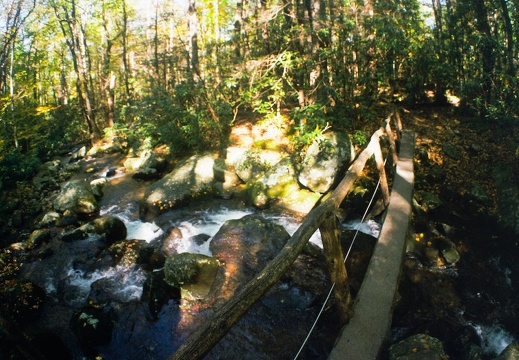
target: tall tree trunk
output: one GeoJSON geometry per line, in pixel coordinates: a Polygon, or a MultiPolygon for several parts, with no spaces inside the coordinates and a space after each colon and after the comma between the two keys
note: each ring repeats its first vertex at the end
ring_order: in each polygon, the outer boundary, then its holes
{"type": "Polygon", "coordinates": [[[472,3],[475,11],[476,19],[476,26],[481,35],[480,48],[482,60],[482,75],[484,98],[483,108],[480,109],[483,117],[486,113],[486,108],[492,101],[493,95],[492,91],[493,83],[494,61],[495,61],[494,54],[494,47],[491,33],[491,29],[488,18],[488,11],[484,0],[474,0],[472,3]]]}
{"type": "Polygon", "coordinates": [[[506,0],[499,0],[500,4],[504,22],[504,27],[507,40],[506,55],[506,74],[510,77],[515,77],[514,52],[514,37],[512,23],[509,12],[508,5],[506,0]]]}
{"type": "Polygon", "coordinates": [[[75,0],[69,0],[66,5],[57,4],[55,0],[49,3],[52,5],[59,22],[62,32],[64,36],[72,58],[77,80],[76,85],[80,106],[84,120],[88,128],[90,138],[92,142],[101,138],[101,133],[95,121],[94,113],[92,108],[91,97],[91,93],[89,83],[89,79],[85,57],[84,41],[82,39],[75,0]],[[67,5],[71,6],[68,9],[67,5]]]}
{"type": "Polygon", "coordinates": [[[104,80],[103,89],[105,94],[106,108],[106,113],[108,120],[108,125],[113,126],[115,122],[115,76],[111,70],[112,64],[112,49],[113,43],[119,35],[115,35],[112,39],[111,32],[111,26],[109,16],[106,12],[105,4],[103,0],[103,26],[105,42],[105,52],[103,60],[103,72],[102,77],[104,80]]]}
{"type": "Polygon", "coordinates": [[[196,0],[189,0],[188,15],[188,37],[187,41],[189,60],[188,69],[191,75],[194,82],[198,82],[200,79],[199,56],[198,41],[198,21],[196,13],[196,0]]]}
{"type": "Polygon", "coordinates": [[[128,17],[126,5],[126,0],[122,0],[123,23],[122,26],[122,47],[123,73],[125,94],[127,106],[131,106],[131,93],[130,88],[129,81],[131,70],[128,63],[128,17]]]}
{"type": "MultiPolygon", "coordinates": [[[[440,64],[444,64],[445,60],[443,40],[444,36],[443,17],[443,12],[441,2],[441,0],[432,0],[432,5],[433,7],[436,25],[435,30],[435,34],[437,45],[438,56],[440,64]]],[[[435,102],[438,104],[445,104],[447,100],[445,93],[445,85],[443,79],[442,74],[437,74],[435,81],[435,102]]]]}

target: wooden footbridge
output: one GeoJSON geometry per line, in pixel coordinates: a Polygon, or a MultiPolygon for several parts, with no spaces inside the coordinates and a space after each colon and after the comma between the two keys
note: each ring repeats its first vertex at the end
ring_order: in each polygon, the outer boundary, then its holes
{"type": "Polygon", "coordinates": [[[334,296],[342,317],[341,321],[346,324],[330,355],[330,359],[365,360],[376,359],[390,329],[394,300],[398,286],[405,246],[405,242],[411,211],[411,201],[414,178],[413,169],[414,134],[408,131],[403,131],[399,111],[393,111],[388,117],[381,128],[374,133],[368,145],[357,157],[342,180],[328,198],[310,212],[300,226],[277,256],[252,280],[240,290],[214,314],[213,318],[194,332],[187,340],[169,359],[199,359],[206,355],[231,328],[267,290],[277,282],[297,258],[314,232],[319,228],[323,242],[323,249],[331,279],[334,284],[334,296]],[[387,208],[385,219],[362,285],[354,302],[350,293],[343,252],[340,244],[336,216],[336,212],[342,202],[363,170],[368,159],[374,156],[379,174],[383,203],[387,208]],[[390,195],[380,141],[381,136],[387,136],[389,143],[389,152],[395,172],[392,191],[390,195]],[[390,127],[393,121],[395,128],[390,127]]]}

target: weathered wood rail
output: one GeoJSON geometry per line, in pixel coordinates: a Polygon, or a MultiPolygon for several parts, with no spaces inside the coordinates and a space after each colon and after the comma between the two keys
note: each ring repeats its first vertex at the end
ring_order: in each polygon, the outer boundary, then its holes
{"type": "Polygon", "coordinates": [[[331,194],[308,214],[303,222],[276,257],[259,273],[220,308],[215,313],[212,318],[194,332],[178,349],[168,360],[181,359],[190,360],[199,359],[206,355],[263,294],[278,281],[294,262],[316,230],[320,228],[323,245],[323,249],[331,279],[335,283],[334,296],[340,310],[342,321],[346,322],[351,316],[351,305],[352,301],[343,253],[338,237],[339,233],[336,220],[336,211],[365,167],[369,158],[374,156],[379,174],[383,201],[386,206],[391,202],[380,141],[381,136],[386,135],[389,140],[389,151],[392,156],[394,165],[398,159],[397,148],[397,142],[402,132],[402,125],[398,111],[393,111],[387,118],[382,127],[373,134],[368,145],[357,157],[347,171],[344,177],[331,194]],[[391,127],[391,119],[396,123],[396,140],[391,127]]]}

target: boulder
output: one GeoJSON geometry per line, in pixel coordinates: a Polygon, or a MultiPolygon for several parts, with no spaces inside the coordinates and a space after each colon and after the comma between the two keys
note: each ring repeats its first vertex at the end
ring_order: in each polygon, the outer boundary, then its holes
{"type": "Polygon", "coordinates": [[[247,184],[249,189],[249,198],[252,204],[259,208],[266,208],[271,205],[275,204],[282,208],[305,214],[309,212],[318,201],[321,196],[305,189],[301,189],[297,181],[297,177],[294,163],[291,158],[287,158],[281,161],[259,177],[247,184]]]}
{"type": "Polygon", "coordinates": [[[340,178],[342,174],[354,157],[354,150],[348,135],[340,132],[328,132],[311,143],[304,156],[301,167],[298,179],[301,184],[314,192],[323,194],[327,192],[340,178]]]}
{"type": "Polygon", "coordinates": [[[90,186],[94,195],[96,199],[100,199],[103,195],[103,189],[107,182],[106,178],[98,178],[100,179],[95,179],[90,182],[90,186]]]}
{"type": "Polygon", "coordinates": [[[112,337],[113,323],[113,316],[111,312],[102,308],[94,307],[88,305],[77,311],[73,316],[71,322],[71,327],[78,337],[79,341],[87,355],[94,355],[96,351],[96,347],[110,343],[112,337]]]}
{"type": "Polygon", "coordinates": [[[229,148],[227,158],[228,162],[233,166],[237,177],[244,183],[247,183],[279,162],[282,158],[282,153],[272,150],[261,150],[239,147],[234,148],[229,148]]]}
{"type": "Polygon", "coordinates": [[[166,234],[161,249],[164,254],[169,257],[173,256],[177,254],[179,245],[183,237],[182,233],[180,229],[176,227],[171,228],[167,229],[166,234]]]}
{"type": "Polygon", "coordinates": [[[42,219],[39,223],[38,226],[42,228],[51,226],[56,225],[59,221],[61,217],[61,215],[57,212],[53,211],[49,211],[44,215],[42,219]]]}
{"type": "Polygon", "coordinates": [[[495,360],[519,360],[519,343],[512,343],[507,346],[495,360]]]}
{"type": "Polygon", "coordinates": [[[94,233],[103,236],[104,241],[110,244],[114,243],[120,240],[125,240],[127,235],[127,230],[126,226],[122,220],[114,216],[103,216],[92,221],[79,228],[86,233],[94,233]]]}
{"type": "Polygon", "coordinates": [[[124,167],[128,173],[133,173],[133,178],[143,180],[148,180],[153,179],[158,177],[159,171],[163,169],[165,165],[165,160],[156,156],[151,150],[142,150],[139,156],[128,157],[124,163],[124,167]]]}
{"type": "Polygon", "coordinates": [[[195,155],[177,165],[173,171],[160,180],[152,184],[145,192],[140,208],[140,217],[146,221],[151,220],[162,211],[177,207],[184,203],[191,198],[200,196],[209,192],[211,188],[214,178],[213,166],[214,162],[214,156],[210,154],[203,155],[195,155]]]}
{"type": "Polygon", "coordinates": [[[37,229],[32,232],[29,236],[27,240],[26,239],[27,248],[31,249],[39,246],[43,244],[44,243],[48,243],[51,239],[52,234],[50,230],[48,229],[37,229]]]}
{"type": "Polygon", "coordinates": [[[229,299],[238,288],[246,283],[265,267],[267,263],[275,257],[283,247],[290,236],[282,226],[269,221],[258,215],[248,215],[240,219],[226,221],[210,242],[210,251],[225,267],[225,276],[218,298],[229,299]]]}
{"type": "Polygon", "coordinates": [[[180,301],[181,295],[180,288],[170,286],[165,280],[164,271],[162,268],[161,270],[152,272],[143,285],[143,291],[141,300],[147,303],[149,308],[150,313],[153,319],[157,319],[162,307],[168,303],[172,299],[176,301],[180,301]]]}
{"type": "Polygon", "coordinates": [[[181,253],[166,259],[164,266],[164,274],[166,283],[175,288],[181,288],[181,298],[185,300],[193,300],[205,298],[209,295],[220,267],[220,262],[215,258],[201,254],[181,253]]]}
{"type": "Polygon", "coordinates": [[[67,210],[70,210],[79,215],[91,215],[100,211],[94,195],[89,185],[79,181],[71,181],[64,184],[60,193],[54,201],[54,208],[56,211],[63,212],[67,210]]]}
{"type": "Polygon", "coordinates": [[[399,342],[399,343],[392,345],[389,350],[389,356],[390,360],[443,360],[448,358],[441,341],[435,338],[425,334],[416,334],[399,342]]]}

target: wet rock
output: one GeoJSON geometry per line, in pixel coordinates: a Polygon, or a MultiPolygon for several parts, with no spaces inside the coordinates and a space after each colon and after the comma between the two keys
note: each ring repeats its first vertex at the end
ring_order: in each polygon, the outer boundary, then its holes
{"type": "Polygon", "coordinates": [[[298,178],[300,183],[312,191],[323,194],[328,191],[331,187],[338,179],[343,170],[348,166],[354,156],[354,150],[348,135],[343,133],[335,132],[328,132],[314,141],[309,147],[304,156],[298,178]]]}
{"type": "Polygon", "coordinates": [[[405,339],[398,343],[391,346],[389,350],[390,355],[389,356],[390,360],[442,360],[449,359],[440,340],[425,334],[417,334],[405,339]]]}
{"type": "Polygon", "coordinates": [[[79,240],[83,240],[87,238],[88,234],[83,230],[78,228],[79,229],[75,229],[64,231],[61,235],[61,240],[65,242],[71,242],[79,240]]]}
{"type": "Polygon", "coordinates": [[[105,177],[107,178],[112,177],[116,175],[117,169],[113,167],[110,167],[106,172],[105,177]]]}
{"type": "Polygon", "coordinates": [[[86,146],[82,146],[82,147],[73,151],[71,155],[70,162],[74,162],[79,160],[85,158],[87,151],[87,150],[86,146]]]}
{"type": "Polygon", "coordinates": [[[215,258],[200,254],[182,253],[166,259],[164,266],[164,271],[165,281],[172,287],[181,289],[181,297],[185,300],[192,300],[201,299],[207,297],[211,290],[220,266],[219,261],[215,258]]]}
{"type": "Polygon", "coordinates": [[[40,230],[35,230],[31,233],[26,241],[27,247],[29,249],[31,249],[40,246],[45,243],[47,243],[51,240],[52,232],[48,229],[38,229],[40,230]]]}
{"type": "Polygon", "coordinates": [[[102,198],[103,194],[103,189],[106,184],[108,181],[104,178],[98,178],[100,179],[95,179],[90,182],[90,186],[94,195],[96,199],[98,199],[102,198]]]}
{"type": "Polygon", "coordinates": [[[97,269],[104,269],[117,266],[118,265],[129,268],[138,263],[140,259],[141,253],[146,244],[144,240],[121,240],[114,243],[100,253],[97,262],[97,269]]]}
{"type": "Polygon", "coordinates": [[[210,239],[210,236],[206,234],[197,234],[199,235],[195,235],[189,238],[188,240],[198,246],[200,246],[210,239]]]}
{"type": "Polygon", "coordinates": [[[519,360],[519,343],[512,343],[507,346],[503,352],[494,360],[519,360]]]}
{"type": "Polygon", "coordinates": [[[126,226],[122,220],[114,216],[103,216],[92,221],[85,226],[84,229],[87,233],[92,231],[95,233],[103,236],[104,241],[110,244],[120,240],[125,240],[127,236],[127,230],[126,226]]]}
{"type": "Polygon", "coordinates": [[[171,287],[165,280],[164,272],[162,269],[157,271],[153,271],[146,280],[143,286],[143,291],[141,300],[147,303],[151,316],[155,319],[157,319],[162,307],[167,304],[170,300],[179,301],[181,297],[180,287],[171,287]]]}
{"type": "Polygon", "coordinates": [[[61,217],[61,215],[57,212],[53,211],[49,211],[44,215],[42,219],[39,223],[38,226],[41,228],[57,225],[61,217]]]}
{"type": "Polygon", "coordinates": [[[172,227],[167,229],[165,238],[162,245],[161,249],[163,253],[167,256],[175,256],[178,252],[178,248],[183,237],[182,233],[180,229],[176,227],[172,227]]]}
{"type": "Polygon", "coordinates": [[[236,290],[236,289],[244,284],[265,267],[266,264],[276,256],[283,247],[290,236],[283,227],[267,220],[260,216],[256,215],[248,215],[240,219],[230,220],[224,223],[218,232],[214,236],[210,244],[210,249],[213,255],[217,258],[224,264],[225,272],[225,278],[219,296],[223,298],[229,298],[236,290]]]}
{"type": "Polygon", "coordinates": [[[177,207],[189,200],[189,199],[210,193],[214,177],[213,167],[214,161],[214,155],[209,154],[203,155],[195,155],[177,165],[173,171],[160,180],[151,185],[145,192],[140,208],[140,214],[141,218],[147,221],[151,220],[157,215],[163,211],[177,207]]]}
{"type": "Polygon", "coordinates": [[[90,215],[98,212],[99,208],[94,195],[89,185],[79,181],[71,181],[64,184],[59,195],[57,197],[54,202],[54,208],[56,211],[63,212],[67,210],[71,210],[77,214],[84,215],[90,215]]]}
{"type": "Polygon", "coordinates": [[[443,258],[447,264],[452,265],[456,264],[460,259],[460,255],[456,248],[455,244],[453,242],[448,239],[444,237],[439,237],[437,243],[437,245],[443,258]]]}
{"type": "Polygon", "coordinates": [[[85,306],[74,314],[71,321],[71,326],[73,330],[77,335],[83,349],[87,355],[95,355],[97,346],[109,344],[112,338],[113,322],[113,317],[111,313],[108,309],[89,306],[85,306]]]}

